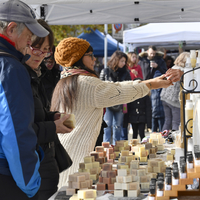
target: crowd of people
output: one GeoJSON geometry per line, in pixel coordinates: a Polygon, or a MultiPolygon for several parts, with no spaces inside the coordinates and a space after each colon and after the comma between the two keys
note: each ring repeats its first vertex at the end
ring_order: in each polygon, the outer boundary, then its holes
{"type": "Polygon", "coordinates": [[[79,164],[94,148],[97,141],[101,141],[99,136],[103,135],[103,141],[109,141],[112,145],[118,140],[127,139],[128,131],[128,124],[132,124],[133,132],[133,138],[137,138],[138,134],[143,138],[145,126],[161,131],[163,126],[169,129],[177,129],[177,118],[169,122],[170,117],[165,115],[179,105],[170,103],[176,101],[175,97],[167,100],[164,96],[173,91],[177,92],[180,77],[182,73],[179,69],[185,61],[185,57],[176,62],[174,68],[168,70],[160,52],[153,46],[139,56],[134,51],[127,54],[120,51],[115,51],[108,62],[108,67],[101,70],[100,76],[94,69],[96,59],[94,55],[92,46],[85,40],[73,37],[65,38],[54,48],[54,33],[44,20],[36,20],[34,12],[29,6],[18,0],[10,0],[0,4],[0,10],[0,119],[0,199],[16,199],[25,200],[29,199],[36,200],[46,200],[56,192],[58,188],[66,184],[69,175],[77,171],[79,164]],[[61,143],[72,159],[73,163],[70,168],[61,173],[55,156],[56,150],[56,145],[61,143]],[[67,127],[62,123],[73,113],[76,118],[76,125],[74,129],[67,127]],[[162,120],[164,111],[166,121],[162,120]],[[165,102],[163,107],[161,110],[162,102],[165,102]],[[64,113],[62,119],[60,113],[64,113]]]}
{"type": "MultiPolygon", "coordinates": [[[[133,132],[133,138],[137,139],[139,134],[141,141],[145,136],[145,130],[150,130],[153,132],[163,132],[166,130],[178,130],[180,123],[180,105],[179,101],[180,83],[179,81],[173,85],[164,89],[160,88],[156,89],[152,89],[150,93],[144,97],[127,104],[127,112],[123,113],[123,104],[106,108],[106,112],[104,116],[104,119],[108,127],[104,128],[104,135],[103,142],[109,142],[114,145],[117,140],[128,140],[128,133],[131,125],[133,132]]],[[[108,63],[108,67],[102,70],[100,74],[100,79],[104,81],[110,81],[117,82],[127,80],[147,80],[158,77],[166,73],[170,69],[178,69],[182,70],[186,61],[185,55],[189,56],[189,53],[183,52],[177,59],[174,64],[177,65],[172,67],[170,61],[174,60],[169,56],[164,57],[164,53],[157,50],[155,46],[149,46],[147,51],[139,53],[139,55],[135,52],[130,52],[126,54],[117,50],[111,57],[108,63]]]]}

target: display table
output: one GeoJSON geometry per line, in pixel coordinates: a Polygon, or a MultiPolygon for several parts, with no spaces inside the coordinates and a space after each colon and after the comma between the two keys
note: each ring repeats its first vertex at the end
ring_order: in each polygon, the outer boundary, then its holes
{"type": "MultiPolygon", "coordinates": [[[[109,200],[109,196],[113,195],[111,194],[104,194],[106,195],[99,196],[95,199],[97,200],[109,200]]],[[[63,191],[67,190],[66,189],[66,186],[65,186],[61,188],[60,189],[60,190],[53,195],[53,196],[48,199],[51,200],[55,200],[55,198],[58,193],[58,192],[63,191]]],[[[180,198],[179,196],[179,199],[175,198],[170,200],[180,200],[178,199],[184,200],[188,200],[192,199],[193,200],[197,200],[198,198],[195,199],[195,197],[186,197],[188,198],[184,197],[180,198]]],[[[148,200],[148,197],[144,198],[146,199],[142,199],[144,200],[148,200]]]]}
{"type": "MultiPolygon", "coordinates": [[[[113,195],[108,193],[107,194],[103,195],[99,194],[101,195],[99,195],[97,190],[97,195],[98,195],[96,199],[97,200],[110,200],[109,197],[113,195]]],[[[58,190],[58,192],[56,192],[53,196],[48,199],[49,200],[55,200],[55,198],[58,193],[59,192],[61,191],[65,191],[67,187],[68,186],[62,186],[64,187],[60,188],[60,190],[58,190]]],[[[148,197],[147,197],[142,200],[148,200],[148,197]]]]}
{"type": "MultiPolygon", "coordinates": [[[[165,161],[166,161],[166,159],[167,153],[171,151],[171,149],[176,149],[176,156],[175,154],[176,161],[179,161],[179,157],[184,155],[184,150],[180,148],[176,148],[175,145],[175,143],[172,144],[164,144],[164,148],[166,149],[166,152],[162,154],[157,154],[157,158],[159,158],[165,161]]],[[[109,198],[108,197],[113,194],[101,194],[101,192],[97,191],[97,196],[99,196],[95,199],[98,200],[109,200],[109,198]]],[[[49,200],[55,200],[56,195],[57,197],[58,192],[62,191],[66,191],[67,186],[64,186],[60,188],[54,195],[49,198],[49,200]]],[[[148,197],[147,197],[143,200],[148,200],[148,197]]],[[[177,198],[176,198],[172,200],[177,200],[177,198]]],[[[191,198],[186,198],[189,199],[191,198]]],[[[61,198],[60,200],[62,200],[61,198]]]]}
{"type": "Polygon", "coordinates": [[[67,186],[64,186],[62,187],[52,196],[47,200],[54,200],[59,191],[66,191],[67,186]]]}

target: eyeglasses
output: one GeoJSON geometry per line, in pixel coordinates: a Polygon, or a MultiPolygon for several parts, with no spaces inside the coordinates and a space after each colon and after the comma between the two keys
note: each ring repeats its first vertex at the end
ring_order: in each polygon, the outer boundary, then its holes
{"type": "Polygon", "coordinates": [[[48,56],[52,55],[52,51],[51,50],[48,52],[44,52],[38,49],[36,49],[30,46],[30,48],[32,51],[33,55],[35,55],[39,56],[43,54],[46,54],[45,57],[50,57],[48,56]]]}
{"type": "Polygon", "coordinates": [[[89,54],[84,54],[84,56],[90,56],[92,60],[93,60],[95,56],[94,55],[93,53],[89,54]]]}

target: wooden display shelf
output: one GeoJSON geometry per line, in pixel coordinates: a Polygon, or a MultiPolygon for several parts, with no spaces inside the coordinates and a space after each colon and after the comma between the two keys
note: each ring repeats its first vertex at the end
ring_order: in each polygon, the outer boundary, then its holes
{"type": "Polygon", "coordinates": [[[185,179],[179,179],[179,185],[172,185],[172,190],[170,191],[164,191],[164,196],[174,197],[181,196],[200,196],[200,190],[186,190],[186,185],[190,185],[193,184],[193,179],[196,178],[200,178],[200,166],[196,166],[192,169],[187,169],[187,178],[185,179]]]}
{"type": "Polygon", "coordinates": [[[195,166],[195,171],[196,173],[200,173],[200,166],[195,166]]]}
{"type": "Polygon", "coordinates": [[[190,173],[195,173],[195,168],[191,168],[193,169],[187,169],[187,174],[190,173]]]}
{"type": "Polygon", "coordinates": [[[180,184],[178,185],[172,185],[172,191],[185,191],[186,189],[186,185],[182,185],[180,184]]]}
{"type": "Polygon", "coordinates": [[[179,179],[179,183],[182,185],[189,185],[193,184],[193,178],[187,178],[185,179],[179,179]]]}
{"type": "Polygon", "coordinates": [[[187,173],[187,177],[190,179],[196,178],[200,178],[200,172],[198,173],[197,174],[194,170],[194,172],[189,172],[187,173]]]}
{"type": "Polygon", "coordinates": [[[156,197],[156,200],[169,200],[171,198],[167,196],[163,196],[161,197],[156,197]]]}
{"type": "Polygon", "coordinates": [[[195,168],[191,169],[187,169],[187,178],[191,179],[196,178],[200,178],[200,166],[196,166],[195,168]]]}
{"type": "Polygon", "coordinates": [[[192,190],[180,191],[178,193],[178,196],[200,196],[200,190],[196,189],[192,190]]]}
{"type": "Polygon", "coordinates": [[[164,192],[164,196],[167,197],[177,197],[178,196],[178,192],[175,190],[167,190],[169,191],[165,190],[164,192]]]}

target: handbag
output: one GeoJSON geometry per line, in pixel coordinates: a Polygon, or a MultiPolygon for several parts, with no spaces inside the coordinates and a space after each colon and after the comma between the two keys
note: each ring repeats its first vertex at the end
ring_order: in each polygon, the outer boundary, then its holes
{"type": "Polygon", "coordinates": [[[123,112],[125,115],[128,111],[127,104],[123,104],[123,112]]]}
{"type": "Polygon", "coordinates": [[[60,173],[69,168],[72,164],[73,163],[69,155],[63,146],[60,142],[59,138],[58,137],[57,135],[57,141],[55,143],[55,159],[56,159],[59,170],[59,174],[60,173]]]}

